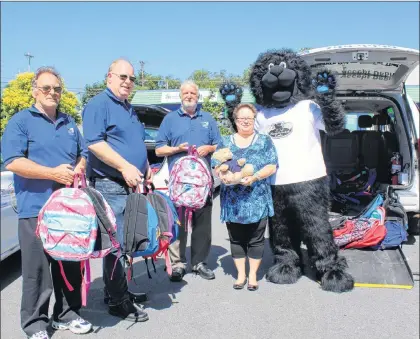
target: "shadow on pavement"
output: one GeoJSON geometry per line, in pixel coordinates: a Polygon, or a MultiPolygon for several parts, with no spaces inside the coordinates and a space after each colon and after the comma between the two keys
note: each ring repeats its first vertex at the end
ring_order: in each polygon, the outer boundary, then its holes
{"type": "Polygon", "coordinates": [[[207,266],[213,271],[219,267],[219,258],[225,255],[228,251],[226,248],[216,245],[212,245],[211,248],[209,256],[207,262],[207,266]]]}
{"type": "MultiPolygon", "coordinates": [[[[177,295],[188,283],[184,280],[180,282],[170,282],[168,274],[164,269],[165,265],[165,258],[159,258],[155,265],[156,271],[152,266],[150,259],[148,263],[151,278],[148,277],[146,265],[144,259],[136,259],[133,264],[134,278],[128,282],[129,290],[133,292],[146,292],[149,300],[143,305],[145,310],[149,309],[160,310],[169,308],[175,303],[177,303],[177,295]]],[[[98,276],[91,284],[89,289],[87,307],[81,312],[87,312],[86,317],[96,328],[94,332],[97,333],[103,328],[112,327],[119,323],[122,319],[109,315],[107,306],[103,300],[103,293],[104,285],[102,276],[98,276]]],[[[227,253],[226,249],[220,246],[213,245],[209,255],[207,264],[210,269],[215,270],[219,265],[219,257],[227,253]]],[[[189,245],[186,250],[186,255],[189,261],[191,250],[189,245]]],[[[128,328],[134,323],[124,321],[124,326],[126,323],[128,328]]]]}
{"type": "Polygon", "coordinates": [[[8,257],[2,261],[1,261],[0,265],[1,279],[0,277],[1,285],[1,291],[12,283],[21,276],[21,252],[17,250],[17,252],[8,257]]]}
{"type": "MultiPolygon", "coordinates": [[[[171,307],[173,303],[176,303],[176,294],[188,283],[184,281],[177,283],[170,283],[167,272],[164,271],[165,263],[164,259],[159,259],[155,262],[156,272],[154,270],[150,260],[148,264],[151,278],[148,277],[146,266],[144,260],[137,260],[133,265],[133,269],[134,275],[132,280],[128,282],[129,290],[133,292],[146,292],[149,300],[142,306],[147,311],[148,308],[159,310],[171,307]]],[[[124,321],[128,328],[132,326],[132,322],[125,321],[117,317],[112,316],[108,314],[108,306],[103,302],[104,294],[103,295],[104,284],[101,275],[91,283],[88,298],[87,307],[82,310],[87,313],[86,317],[96,328],[94,332],[97,333],[103,328],[112,327],[121,321],[124,321]]]]}
{"type": "MultiPolygon", "coordinates": [[[[269,240],[266,238],[264,252],[262,262],[257,273],[257,280],[259,281],[265,279],[265,275],[267,271],[273,263],[273,257],[271,249],[269,244],[269,240]]],[[[231,275],[235,280],[237,277],[237,271],[233,260],[230,254],[220,259],[220,263],[223,270],[226,275],[231,275]]],[[[316,275],[314,271],[310,267],[306,248],[301,248],[302,260],[304,265],[303,276],[305,276],[311,280],[316,281],[316,275]]],[[[247,274],[249,270],[249,265],[247,261],[246,269],[247,274]]]]}
{"type": "MultiPolygon", "coordinates": [[[[269,244],[268,239],[266,239],[265,244],[264,253],[263,257],[262,262],[257,273],[257,279],[258,281],[263,279],[267,270],[272,263],[272,253],[269,244]]],[[[237,271],[233,259],[230,254],[230,248],[229,250],[229,254],[220,259],[220,263],[223,270],[226,275],[231,275],[235,280],[237,277],[237,271]]],[[[246,266],[246,272],[248,273],[249,269],[248,260],[246,266]]]]}

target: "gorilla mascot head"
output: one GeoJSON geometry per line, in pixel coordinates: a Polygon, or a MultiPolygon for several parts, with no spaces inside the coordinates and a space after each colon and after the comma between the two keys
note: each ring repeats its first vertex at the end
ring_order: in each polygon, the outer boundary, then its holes
{"type": "MultiPolygon", "coordinates": [[[[296,103],[301,100],[312,99],[321,107],[326,128],[326,132],[331,135],[337,134],[344,129],[344,113],[341,106],[335,99],[335,90],[336,84],[335,77],[327,70],[320,70],[313,78],[311,67],[306,63],[302,57],[290,49],[284,49],[280,50],[270,50],[260,54],[251,69],[249,82],[251,91],[257,104],[266,108],[283,108],[296,103]]],[[[226,104],[226,115],[236,132],[236,127],[234,123],[232,114],[235,107],[241,102],[243,91],[237,84],[231,82],[222,84],[219,90],[226,104]]]]}

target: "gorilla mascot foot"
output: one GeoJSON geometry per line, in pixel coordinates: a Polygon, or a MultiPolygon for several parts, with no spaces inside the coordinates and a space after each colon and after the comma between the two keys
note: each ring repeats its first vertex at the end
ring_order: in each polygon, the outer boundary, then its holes
{"type": "Polygon", "coordinates": [[[317,276],[320,281],[322,290],[333,292],[339,293],[349,291],[353,289],[354,285],[354,280],[352,276],[344,270],[348,267],[347,266],[345,258],[339,257],[334,264],[332,268],[328,270],[323,273],[317,273],[317,276]]]}
{"type": "Polygon", "coordinates": [[[266,280],[276,284],[295,284],[302,275],[302,270],[298,262],[290,261],[286,261],[276,254],[274,257],[274,265],[270,267],[266,275],[266,280]]]}

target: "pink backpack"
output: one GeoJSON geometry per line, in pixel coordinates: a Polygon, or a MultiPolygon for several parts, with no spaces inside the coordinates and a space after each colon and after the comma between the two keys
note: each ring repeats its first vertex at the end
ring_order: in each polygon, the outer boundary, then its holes
{"type": "Polygon", "coordinates": [[[186,227],[191,230],[192,213],[196,210],[204,207],[212,188],[212,175],[205,161],[199,157],[195,146],[189,147],[188,155],[180,158],[176,161],[170,173],[168,187],[170,199],[178,209],[178,215],[181,215],[181,208],[185,206],[185,219],[187,220],[186,227]]]}
{"type": "MultiPolygon", "coordinates": [[[[75,175],[73,187],[67,186],[54,192],[43,206],[38,216],[36,234],[41,239],[45,252],[58,262],[62,276],[68,289],[73,292],[73,288],[67,279],[61,261],[80,261],[81,270],[85,269],[82,285],[82,304],[86,307],[87,294],[90,284],[90,268],[89,259],[105,257],[113,248],[120,248],[119,244],[114,237],[116,230],[116,218],[107,202],[99,192],[95,191],[93,196],[90,188],[86,188],[86,180],[84,176],[75,175]],[[96,243],[98,232],[103,234],[103,230],[99,227],[97,211],[98,205],[102,206],[103,212],[106,216],[108,229],[104,232],[109,233],[110,244],[108,248],[98,247],[96,243]],[[81,189],[77,186],[80,177],[82,183],[81,189]]],[[[105,215],[100,215],[102,221],[105,215]]]]}

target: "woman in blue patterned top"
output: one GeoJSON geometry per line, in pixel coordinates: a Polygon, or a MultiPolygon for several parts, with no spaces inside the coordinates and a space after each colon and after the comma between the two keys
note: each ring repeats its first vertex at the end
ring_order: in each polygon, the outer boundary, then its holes
{"type": "Polygon", "coordinates": [[[229,185],[233,179],[232,174],[226,174],[219,171],[220,162],[212,157],[212,166],[222,181],[220,194],[221,208],[221,221],[226,223],[230,240],[232,257],[238,272],[237,279],[233,286],[234,289],[242,289],[247,281],[245,269],[246,258],[248,257],[250,269],[248,279],[248,290],[254,291],[258,289],[257,274],[264,252],[264,236],[268,217],[273,216],[274,212],[270,185],[267,178],[274,174],[277,168],[277,154],[270,137],[255,132],[254,125],[257,109],[251,104],[240,104],[234,109],[233,116],[237,129],[237,133],[223,138],[216,149],[229,148],[233,155],[233,160],[246,158],[246,164],[252,164],[254,168],[254,175],[245,177],[240,184],[229,185]]]}

